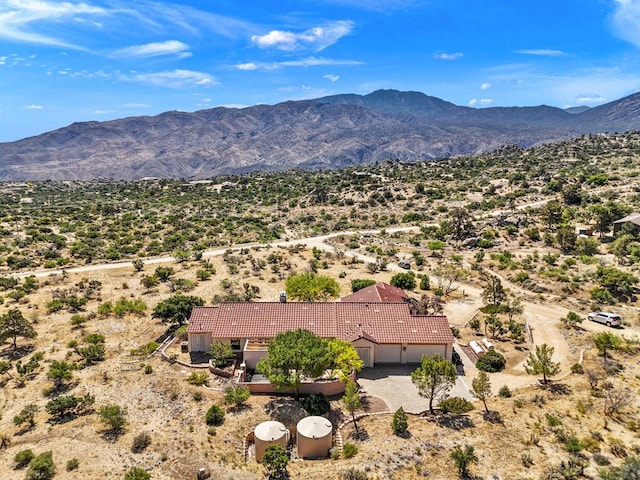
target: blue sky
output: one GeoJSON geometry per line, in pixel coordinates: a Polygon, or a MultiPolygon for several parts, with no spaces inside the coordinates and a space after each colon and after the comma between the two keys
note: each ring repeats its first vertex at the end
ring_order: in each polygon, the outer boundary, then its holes
{"type": "Polygon", "coordinates": [[[462,105],[477,107],[547,105],[562,107],[582,105],[594,106],[640,91],[640,0],[178,0],[171,2],[138,0],[0,0],[0,141],[10,141],[52,130],[76,121],[103,120],[138,115],[153,115],[170,110],[192,111],[219,106],[238,107],[346,93],[366,94],[381,88],[419,91],[462,105]]]}

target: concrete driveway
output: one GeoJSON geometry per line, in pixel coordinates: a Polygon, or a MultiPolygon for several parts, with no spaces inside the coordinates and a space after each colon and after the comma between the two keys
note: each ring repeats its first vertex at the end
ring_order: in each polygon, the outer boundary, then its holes
{"type": "MultiPolygon", "coordinates": [[[[419,413],[428,409],[428,399],[420,396],[416,387],[411,380],[411,374],[419,365],[386,365],[363,369],[358,375],[358,383],[367,394],[381,398],[387,403],[389,410],[394,411],[401,407],[407,412],[414,413],[419,413]]],[[[449,393],[450,396],[461,397],[473,402],[474,398],[470,393],[463,376],[459,375],[455,385],[449,393]]],[[[433,404],[437,404],[437,399],[433,404]]]]}

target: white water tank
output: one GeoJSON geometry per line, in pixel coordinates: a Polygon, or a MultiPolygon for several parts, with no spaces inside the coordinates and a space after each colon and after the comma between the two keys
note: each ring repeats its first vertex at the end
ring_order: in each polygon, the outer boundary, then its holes
{"type": "Polygon", "coordinates": [[[266,449],[271,445],[278,444],[286,448],[286,445],[289,439],[289,431],[282,423],[275,421],[265,421],[258,425],[254,430],[255,440],[255,456],[257,461],[260,462],[266,449]]]}
{"type": "Polygon", "coordinates": [[[309,416],[300,420],[297,425],[297,444],[298,456],[301,458],[325,458],[329,456],[329,451],[332,447],[333,424],[326,418],[318,416],[309,416]]]}
{"type": "Polygon", "coordinates": [[[484,349],[483,349],[477,341],[469,341],[469,346],[475,354],[479,357],[484,355],[485,353],[484,349]]]}
{"type": "Polygon", "coordinates": [[[493,350],[494,348],[494,347],[493,343],[486,338],[484,338],[483,337],[482,342],[484,346],[487,350],[493,350]]]}

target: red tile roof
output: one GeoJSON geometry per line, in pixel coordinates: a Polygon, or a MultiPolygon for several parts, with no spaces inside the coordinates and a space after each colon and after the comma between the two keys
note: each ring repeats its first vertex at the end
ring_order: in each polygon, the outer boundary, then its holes
{"type": "Polygon", "coordinates": [[[373,302],[369,303],[359,302],[282,303],[278,302],[228,302],[216,307],[196,307],[192,311],[188,329],[188,333],[211,333],[213,338],[272,338],[281,332],[303,328],[325,338],[339,338],[350,341],[356,338],[366,338],[381,344],[396,343],[419,344],[449,344],[454,341],[446,316],[412,316],[406,303],[373,302]]]}
{"type": "Polygon", "coordinates": [[[362,289],[341,299],[342,302],[401,302],[405,301],[409,298],[403,290],[383,282],[378,283],[362,289]]]}

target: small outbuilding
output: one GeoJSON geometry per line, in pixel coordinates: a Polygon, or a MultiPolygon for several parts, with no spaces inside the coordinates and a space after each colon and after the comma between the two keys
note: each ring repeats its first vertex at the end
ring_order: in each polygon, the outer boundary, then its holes
{"type": "Polygon", "coordinates": [[[310,416],[304,418],[297,423],[297,445],[298,457],[303,458],[325,458],[329,456],[329,452],[332,447],[333,424],[326,418],[318,416],[310,416]]]}
{"type": "Polygon", "coordinates": [[[255,456],[257,461],[260,462],[267,448],[271,445],[278,444],[286,448],[286,446],[290,436],[289,430],[281,423],[276,421],[266,421],[259,424],[254,430],[255,440],[255,456]]]}

